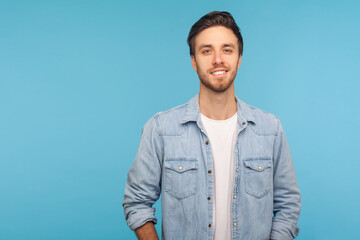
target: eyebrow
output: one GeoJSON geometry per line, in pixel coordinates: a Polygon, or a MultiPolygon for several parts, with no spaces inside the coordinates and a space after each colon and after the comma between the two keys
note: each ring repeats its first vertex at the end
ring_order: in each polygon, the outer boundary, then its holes
{"type": "Polygon", "coordinates": [[[226,43],[228,44],[223,44],[223,47],[228,47],[235,48],[235,45],[231,43],[226,43]]]}
{"type": "Polygon", "coordinates": [[[208,47],[212,47],[212,45],[210,44],[204,44],[200,45],[198,49],[207,48],[208,47]]]}
{"type": "MultiPolygon", "coordinates": [[[[209,47],[209,48],[213,46],[210,44],[203,44],[201,45],[200,45],[198,49],[206,48],[209,47]]],[[[226,43],[221,46],[223,47],[228,47],[235,48],[235,45],[231,43],[226,43]]]]}

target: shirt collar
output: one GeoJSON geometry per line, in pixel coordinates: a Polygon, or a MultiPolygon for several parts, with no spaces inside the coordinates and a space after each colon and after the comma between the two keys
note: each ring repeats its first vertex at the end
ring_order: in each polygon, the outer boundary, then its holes
{"type": "MultiPolygon", "coordinates": [[[[199,119],[200,115],[199,106],[199,94],[196,94],[186,105],[185,113],[182,122],[185,123],[191,121],[195,121],[195,122],[199,119]]],[[[255,118],[253,115],[252,107],[248,105],[242,101],[236,96],[235,96],[237,104],[237,107],[238,121],[241,121],[241,119],[255,123],[255,118]]]]}

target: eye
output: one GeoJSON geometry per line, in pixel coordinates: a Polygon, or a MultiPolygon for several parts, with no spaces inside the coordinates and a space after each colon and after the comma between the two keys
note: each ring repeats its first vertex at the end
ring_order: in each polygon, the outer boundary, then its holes
{"type": "Polygon", "coordinates": [[[201,52],[204,54],[208,54],[212,51],[209,49],[205,49],[201,52]]]}
{"type": "Polygon", "coordinates": [[[227,53],[232,53],[234,51],[231,49],[224,49],[224,52],[227,53]]]}

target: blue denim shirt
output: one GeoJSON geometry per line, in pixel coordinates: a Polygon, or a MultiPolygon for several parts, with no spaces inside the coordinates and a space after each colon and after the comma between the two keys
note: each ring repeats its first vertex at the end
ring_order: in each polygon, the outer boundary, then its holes
{"type": "MultiPolygon", "coordinates": [[[[213,199],[214,191],[213,158],[211,144],[201,122],[198,100],[200,96],[196,95],[188,103],[154,115],[144,126],[138,150],[133,164],[128,173],[123,204],[126,219],[130,228],[134,230],[149,221],[156,222],[154,205],[161,193],[162,219],[162,239],[170,240],[213,239],[213,199]]],[[[235,156],[235,175],[233,193],[231,217],[232,224],[232,239],[255,240],[271,239],[278,240],[294,239],[299,234],[299,229],[296,225],[301,208],[299,191],[289,147],[281,124],[278,118],[271,114],[248,105],[236,98],[238,110],[237,139],[234,150],[235,156]]]]}

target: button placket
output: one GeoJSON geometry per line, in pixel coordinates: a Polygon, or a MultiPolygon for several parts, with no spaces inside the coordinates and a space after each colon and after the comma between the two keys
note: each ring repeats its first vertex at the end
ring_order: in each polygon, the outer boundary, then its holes
{"type": "MultiPolygon", "coordinates": [[[[204,142],[206,146],[207,150],[206,149],[207,153],[209,149],[207,148],[211,147],[209,145],[210,143],[206,136],[206,133],[205,135],[205,142],[204,142]]],[[[212,202],[211,200],[212,200],[210,196],[209,196],[207,198],[209,206],[211,206],[212,202]]],[[[211,167],[209,165],[208,167],[208,171],[207,171],[209,175],[213,174],[212,173],[211,167]]],[[[213,176],[209,176],[208,181],[210,182],[212,178],[212,177],[213,176]]],[[[212,224],[210,223],[208,224],[209,230],[212,226],[212,224]]],[[[212,194],[210,190],[209,193],[209,195],[211,195],[212,194]]]]}
{"type": "MultiPolygon", "coordinates": [[[[234,185],[239,184],[240,173],[239,162],[239,140],[237,139],[235,146],[234,152],[235,171],[234,176],[235,174],[234,178],[235,180],[234,185]]],[[[237,193],[238,195],[237,189],[239,189],[234,186],[233,192],[232,207],[232,212],[236,212],[235,213],[238,211],[238,206],[237,201],[238,203],[237,197],[238,199],[237,193]]],[[[237,224],[236,219],[237,221],[237,217],[234,213],[232,217],[233,225],[233,234],[237,234],[236,233],[238,229],[236,228],[237,224]]],[[[242,123],[243,126],[247,123],[243,122],[242,123]]]]}

